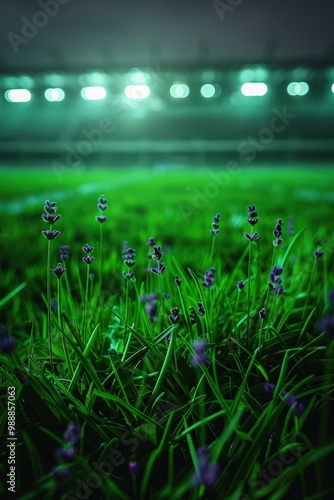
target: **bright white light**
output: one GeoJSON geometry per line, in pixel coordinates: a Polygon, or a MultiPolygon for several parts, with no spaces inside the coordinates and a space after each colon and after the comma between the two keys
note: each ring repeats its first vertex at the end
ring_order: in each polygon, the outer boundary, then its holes
{"type": "Polygon", "coordinates": [[[210,84],[204,84],[201,88],[201,90],[200,91],[202,96],[206,98],[210,98],[214,96],[216,91],[214,85],[210,84]]]}
{"type": "Polygon", "coordinates": [[[241,93],[245,96],[262,96],[266,94],[268,90],[267,84],[259,82],[255,83],[251,83],[247,82],[249,83],[244,83],[241,88],[241,93]]]}
{"type": "Polygon", "coordinates": [[[331,89],[332,93],[334,93],[334,84],[332,84],[331,89]]]}
{"type": "Polygon", "coordinates": [[[287,88],[287,92],[292,96],[303,96],[307,94],[309,90],[309,85],[305,82],[291,82],[288,86],[287,88]]]}
{"type": "Polygon", "coordinates": [[[65,96],[65,94],[63,90],[59,88],[50,88],[45,91],[45,97],[48,101],[53,102],[59,102],[63,100],[65,96]]]}
{"type": "Polygon", "coordinates": [[[189,94],[190,90],[188,86],[185,84],[173,84],[170,89],[170,93],[173,98],[186,98],[189,94]]]}
{"type": "Polygon", "coordinates": [[[81,90],[81,96],[86,100],[103,100],[106,96],[106,90],[104,87],[100,86],[93,86],[89,87],[86,87],[81,90]]]}
{"type": "Polygon", "coordinates": [[[10,102],[27,102],[31,100],[31,94],[29,90],[25,89],[12,89],[5,92],[5,98],[10,102]]]}
{"type": "Polygon", "coordinates": [[[146,99],[150,94],[150,88],[146,85],[128,85],[125,89],[125,95],[130,99],[146,99]]]}

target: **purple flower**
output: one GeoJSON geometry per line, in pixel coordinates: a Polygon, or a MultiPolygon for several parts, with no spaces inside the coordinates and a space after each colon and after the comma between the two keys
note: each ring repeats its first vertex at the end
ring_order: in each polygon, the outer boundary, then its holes
{"type": "Polygon", "coordinates": [[[220,213],[217,213],[213,218],[214,223],[218,224],[220,220],[220,213]]]}
{"type": "Polygon", "coordinates": [[[206,311],[202,303],[203,302],[198,302],[198,313],[200,316],[204,316],[206,311]]]}
{"type": "Polygon", "coordinates": [[[279,285],[276,289],[275,291],[276,295],[280,296],[281,295],[284,293],[284,287],[281,285],[279,285]]]}
{"type": "Polygon", "coordinates": [[[162,257],[161,246],[159,245],[157,246],[153,246],[154,253],[152,254],[152,258],[157,261],[159,262],[160,261],[162,257]]]}
{"type": "Polygon", "coordinates": [[[72,448],[61,448],[56,451],[55,456],[56,460],[58,463],[63,462],[68,463],[74,461],[76,455],[76,451],[75,449],[71,447],[72,448]]]}
{"type": "Polygon", "coordinates": [[[193,480],[193,486],[197,487],[201,485],[204,485],[208,487],[213,486],[216,482],[218,478],[221,471],[221,467],[220,464],[212,464],[210,461],[209,452],[207,446],[203,446],[197,450],[198,470],[195,474],[193,480]]]}
{"type": "Polygon", "coordinates": [[[206,287],[211,287],[214,285],[215,279],[215,271],[213,268],[209,268],[211,269],[206,270],[204,274],[204,281],[202,281],[202,285],[206,287]]]}
{"type": "Polygon", "coordinates": [[[282,280],[281,275],[283,271],[283,268],[280,268],[275,266],[271,271],[269,277],[270,277],[270,281],[268,284],[270,287],[273,293],[277,295],[282,295],[284,292],[284,288],[281,284],[282,280]]]}
{"type": "Polygon", "coordinates": [[[100,222],[100,223],[104,223],[107,219],[107,218],[108,217],[104,216],[98,215],[100,216],[96,216],[96,220],[100,222]]]}
{"type": "Polygon", "coordinates": [[[42,233],[48,240],[52,240],[56,238],[60,233],[59,231],[55,230],[44,230],[46,231],[42,231],[42,233]]]}
{"type": "Polygon", "coordinates": [[[166,266],[164,265],[160,265],[162,266],[155,268],[157,267],[152,267],[151,270],[154,274],[161,275],[165,272],[166,268],[166,266]]]}
{"type": "Polygon", "coordinates": [[[69,257],[69,246],[67,245],[60,245],[59,249],[60,253],[60,260],[65,261],[67,261],[69,257]]]}
{"type": "Polygon", "coordinates": [[[249,241],[254,241],[259,238],[259,233],[256,232],[252,234],[252,235],[247,232],[245,232],[244,235],[249,241]]]}
{"type": "Polygon", "coordinates": [[[16,338],[11,336],[9,338],[8,333],[3,323],[0,323],[0,352],[1,352],[5,354],[10,354],[15,351],[16,347],[16,338]]]}
{"type": "Polygon", "coordinates": [[[65,271],[61,263],[58,263],[55,269],[52,269],[53,272],[58,279],[60,279],[65,271]]]}
{"type": "Polygon", "coordinates": [[[54,479],[59,482],[65,479],[69,476],[69,468],[63,465],[59,465],[61,466],[55,466],[51,469],[51,473],[54,479]]]}
{"type": "Polygon", "coordinates": [[[138,463],[135,461],[130,461],[129,464],[129,470],[131,475],[134,476],[138,473],[138,463]]]}
{"type": "Polygon", "coordinates": [[[133,271],[129,272],[122,271],[124,272],[122,273],[124,277],[128,280],[130,280],[134,277],[134,273],[133,271]]]}
{"type": "Polygon", "coordinates": [[[217,229],[211,229],[210,232],[213,236],[217,235],[219,232],[219,230],[217,229]]]}
{"type": "Polygon", "coordinates": [[[266,392],[273,393],[275,389],[275,384],[267,381],[263,384],[263,387],[266,392]]]}
{"type": "Polygon", "coordinates": [[[191,344],[191,345],[194,351],[194,353],[190,358],[190,362],[192,366],[196,368],[201,366],[207,363],[207,343],[205,339],[199,339],[195,341],[191,344]]]}
{"type": "Polygon", "coordinates": [[[258,222],[259,219],[258,218],[250,219],[252,218],[247,218],[247,221],[251,226],[255,226],[258,222]]]}
{"type": "Polygon", "coordinates": [[[87,254],[90,254],[92,251],[93,253],[94,247],[87,244],[83,247],[82,246],[82,250],[87,254]]]}
{"type": "Polygon", "coordinates": [[[237,282],[237,286],[238,290],[242,290],[243,289],[245,285],[243,281],[241,280],[237,282]]]}
{"type": "Polygon", "coordinates": [[[72,422],[70,422],[67,426],[66,430],[63,436],[64,441],[68,443],[73,445],[77,444],[80,440],[80,436],[81,430],[79,426],[72,422]]]}
{"type": "Polygon", "coordinates": [[[95,257],[93,256],[89,256],[85,257],[82,257],[82,260],[88,265],[89,265],[94,261],[95,257]]]}
{"type": "Polygon", "coordinates": [[[264,308],[263,308],[259,310],[259,315],[260,319],[264,319],[266,315],[266,312],[264,308]]]}
{"type": "Polygon", "coordinates": [[[176,276],[174,282],[175,280],[175,284],[179,287],[181,285],[182,281],[178,276],[176,276]]]}
{"type": "Polygon", "coordinates": [[[170,309],[171,314],[168,317],[172,324],[176,324],[177,322],[180,318],[179,312],[179,308],[178,307],[174,307],[170,309]]]}
{"type": "Polygon", "coordinates": [[[313,252],[314,257],[318,260],[324,255],[324,252],[321,250],[319,249],[313,252]]]}
{"type": "Polygon", "coordinates": [[[107,203],[107,199],[103,196],[105,195],[101,195],[98,200],[99,204],[106,205],[107,203]]]}
{"type": "Polygon", "coordinates": [[[47,214],[42,214],[42,217],[44,221],[51,225],[57,222],[61,217],[61,215],[57,215],[49,213],[45,213],[47,214]]]}
{"type": "Polygon", "coordinates": [[[323,319],[320,324],[322,330],[326,332],[327,335],[333,338],[334,338],[334,314],[330,314],[324,318],[323,319]]]}
{"type": "Polygon", "coordinates": [[[155,246],[155,239],[154,237],[150,237],[148,240],[147,245],[149,246],[153,246],[151,247],[155,246]]]}
{"type": "Polygon", "coordinates": [[[145,303],[145,311],[148,317],[152,323],[156,323],[158,319],[158,313],[157,315],[158,307],[158,294],[156,292],[149,294],[140,296],[140,298],[141,302],[145,303]]]}

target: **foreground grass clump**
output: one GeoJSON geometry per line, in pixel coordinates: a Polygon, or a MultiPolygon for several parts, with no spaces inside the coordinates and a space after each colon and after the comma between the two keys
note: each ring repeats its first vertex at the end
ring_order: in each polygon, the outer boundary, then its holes
{"type": "MultiPolygon", "coordinates": [[[[16,490],[22,498],[57,498],[178,499],[222,498],[231,499],[282,498],[329,499],[334,492],[329,464],[334,454],[333,433],[329,422],[333,407],[334,356],[333,244],[332,235],[322,233],[323,246],[307,227],[287,224],[285,211],[269,217],[259,204],[244,207],[242,222],[233,229],[233,254],[228,255],[225,214],[204,212],[191,220],[193,227],[201,220],[201,249],[191,242],[188,249],[180,247],[178,226],[174,232],[175,245],[169,250],[164,234],[128,231],[127,242],[114,236],[112,249],[109,243],[112,212],[111,197],[102,194],[86,215],[93,221],[82,230],[79,211],[74,221],[63,204],[48,200],[39,230],[38,253],[30,250],[39,264],[24,273],[33,272],[33,280],[12,290],[0,303],[9,318],[1,327],[2,425],[3,443],[7,435],[7,387],[16,387],[16,490]],[[25,315],[26,327],[16,327],[15,317],[25,315]]],[[[7,449],[2,454],[2,473],[7,474],[7,449]]],[[[3,492],[8,486],[3,480],[3,492]]],[[[5,278],[10,283],[10,273],[5,278]]]]}

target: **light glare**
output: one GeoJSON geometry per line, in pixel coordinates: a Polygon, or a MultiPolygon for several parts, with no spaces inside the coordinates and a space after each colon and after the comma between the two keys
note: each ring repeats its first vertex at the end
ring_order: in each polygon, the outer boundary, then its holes
{"type": "Polygon", "coordinates": [[[86,100],[103,100],[106,96],[106,90],[104,87],[100,86],[92,86],[88,87],[84,87],[81,92],[81,96],[86,100]]]}
{"type": "Polygon", "coordinates": [[[45,97],[48,101],[53,102],[59,102],[63,100],[65,96],[65,95],[64,91],[60,88],[50,88],[45,91],[45,97]]]}
{"type": "Polygon", "coordinates": [[[241,89],[241,93],[245,96],[263,96],[267,93],[268,89],[267,85],[265,83],[259,82],[255,83],[247,82],[242,85],[241,89]]]}
{"type": "Polygon", "coordinates": [[[149,97],[150,93],[150,88],[146,85],[128,85],[125,89],[125,95],[130,99],[145,99],[149,97]]]}
{"type": "Polygon", "coordinates": [[[13,89],[6,91],[5,96],[6,99],[10,102],[27,102],[31,100],[31,94],[29,90],[25,89],[13,89]]]}

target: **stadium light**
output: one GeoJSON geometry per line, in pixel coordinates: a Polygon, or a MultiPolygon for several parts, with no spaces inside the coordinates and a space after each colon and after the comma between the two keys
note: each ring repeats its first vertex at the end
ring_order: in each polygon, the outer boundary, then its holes
{"type": "Polygon", "coordinates": [[[176,83],[172,85],[170,89],[170,93],[173,98],[185,98],[189,95],[190,91],[189,87],[185,84],[182,84],[176,83]]]}
{"type": "Polygon", "coordinates": [[[84,87],[81,91],[81,96],[86,100],[103,100],[106,96],[106,90],[104,87],[100,86],[92,86],[88,87],[84,87]]]}
{"type": "Polygon", "coordinates": [[[309,85],[305,82],[291,82],[287,87],[287,91],[289,95],[294,96],[303,96],[307,94],[309,90],[309,85]]]}
{"type": "Polygon", "coordinates": [[[146,85],[128,85],[125,89],[125,94],[127,98],[132,99],[145,99],[149,97],[150,93],[150,88],[146,85]]]}
{"type": "Polygon", "coordinates": [[[331,89],[332,93],[334,93],[334,84],[332,84],[331,89]]]}
{"type": "Polygon", "coordinates": [[[48,88],[45,92],[45,97],[48,101],[53,102],[59,102],[63,100],[65,96],[65,95],[64,91],[60,88],[48,88]]]}
{"type": "Polygon", "coordinates": [[[267,85],[265,83],[259,82],[246,82],[248,83],[244,83],[241,87],[241,93],[245,96],[263,96],[267,93],[268,89],[267,85]]]}
{"type": "Polygon", "coordinates": [[[5,97],[7,101],[12,102],[27,102],[31,100],[31,94],[29,90],[25,89],[10,89],[12,90],[7,90],[5,93],[5,97]]]}

